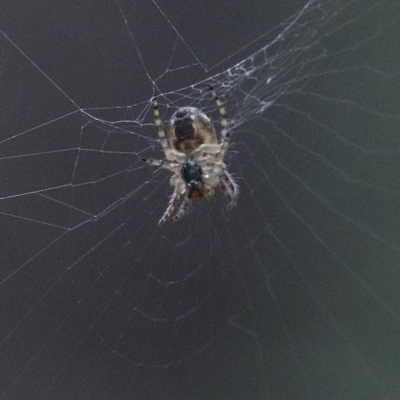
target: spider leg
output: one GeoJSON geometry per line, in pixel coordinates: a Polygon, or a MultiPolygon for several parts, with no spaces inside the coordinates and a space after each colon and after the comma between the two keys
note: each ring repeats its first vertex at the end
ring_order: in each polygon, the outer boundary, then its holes
{"type": "Polygon", "coordinates": [[[165,131],[162,126],[162,121],[161,121],[159,109],[158,104],[157,97],[153,97],[152,102],[153,106],[154,120],[157,130],[158,135],[161,140],[161,144],[165,154],[167,154],[168,150],[169,150],[168,141],[166,138],[165,131]]]}
{"type": "Polygon", "coordinates": [[[148,159],[144,159],[142,158],[141,160],[146,163],[153,166],[161,166],[163,165],[163,161],[162,160],[152,159],[153,158],[148,159]]]}
{"type": "Polygon", "coordinates": [[[228,202],[227,210],[230,210],[236,205],[236,201],[239,194],[239,186],[235,183],[233,179],[230,175],[225,169],[220,179],[220,187],[221,189],[224,193],[227,198],[228,202]]]}
{"type": "Polygon", "coordinates": [[[189,210],[190,206],[190,201],[191,201],[187,195],[186,195],[181,205],[176,213],[173,217],[169,219],[169,222],[174,222],[180,219],[186,215],[189,210]]]}
{"type": "Polygon", "coordinates": [[[174,217],[171,219],[171,216],[175,211],[177,207],[181,197],[181,195],[175,188],[175,190],[172,195],[168,206],[166,210],[161,218],[158,223],[160,225],[164,223],[168,220],[172,220],[174,217]]]}
{"type": "Polygon", "coordinates": [[[180,165],[179,162],[175,161],[165,160],[160,160],[149,158],[151,159],[140,159],[144,162],[152,166],[158,166],[169,170],[175,172],[180,169],[180,165]]]}
{"type": "Polygon", "coordinates": [[[226,111],[224,106],[222,102],[218,96],[216,92],[212,86],[210,86],[210,89],[213,97],[217,105],[221,118],[221,128],[222,126],[221,135],[221,159],[223,159],[225,155],[225,153],[228,148],[230,139],[230,134],[227,128],[228,123],[226,111]]]}

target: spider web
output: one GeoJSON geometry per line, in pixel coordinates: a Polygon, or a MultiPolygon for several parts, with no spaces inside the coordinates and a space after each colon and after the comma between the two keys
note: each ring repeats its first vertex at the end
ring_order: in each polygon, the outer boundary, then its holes
{"type": "Polygon", "coordinates": [[[2,5],[1,32],[1,72],[0,187],[1,249],[0,399],[322,399],[395,399],[400,393],[398,381],[399,276],[396,266],[399,255],[399,121],[398,36],[399,6],[393,1],[338,1],[328,0],[252,2],[219,2],[215,5],[159,1],[72,2],[56,5],[37,1],[2,5]],[[208,87],[212,85],[227,108],[232,141],[225,161],[242,189],[236,209],[226,213],[223,195],[196,202],[190,214],[177,223],[156,226],[172,192],[168,182],[170,173],[144,164],[141,158],[163,158],[154,123],[150,98],[157,92],[162,118],[166,123],[178,106],[200,107],[219,128],[219,115],[208,87]]]}

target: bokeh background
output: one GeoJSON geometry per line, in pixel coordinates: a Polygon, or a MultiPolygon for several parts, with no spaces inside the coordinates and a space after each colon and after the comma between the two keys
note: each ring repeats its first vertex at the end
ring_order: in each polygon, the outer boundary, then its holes
{"type": "Polygon", "coordinates": [[[399,297],[399,61],[399,5],[394,1],[222,1],[216,2],[152,1],[2,1],[0,23],[0,172],[0,399],[396,399],[400,396],[399,297]],[[139,159],[161,154],[149,100],[158,91],[162,116],[167,121],[176,107],[187,105],[204,108],[218,127],[218,113],[207,89],[211,82],[227,105],[233,141],[226,161],[242,190],[236,209],[225,213],[222,195],[196,203],[192,212],[180,222],[157,226],[172,191],[168,184],[168,171],[154,171],[139,159]]]}

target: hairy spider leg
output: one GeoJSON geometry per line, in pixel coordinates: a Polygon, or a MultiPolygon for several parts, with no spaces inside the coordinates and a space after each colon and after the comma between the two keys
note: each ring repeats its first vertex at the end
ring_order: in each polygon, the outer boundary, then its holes
{"type": "Polygon", "coordinates": [[[146,159],[142,158],[141,160],[144,162],[145,162],[150,165],[155,166],[161,166],[163,165],[163,161],[161,160],[150,158],[151,159],[146,159]]]}
{"type": "Polygon", "coordinates": [[[189,210],[190,206],[190,200],[188,196],[186,195],[181,205],[176,213],[173,217],[169,219],[170,222],[174,222],[180,219],[186,215],[189,210]]]}
{"type": "Polygon", "coordinates": [[[158,135],[161,140],[161,144],[164,151],[165,152],[167,152],[169,148],[167,139],[166,138],[165,131],[162,127],[162,122],[160,118],[160,114],[159,110],[157,97],[153,97],[152,101],[153,107],[154,119],[157,130],[158,135]]]}
{"type": "MultiPolygon", "coordinates": [[[[169,154],[169,150],[168,141],[165,136],[165,131],[162,127],[162,122],[160,118],[160,116],[158,104],[157,97],[153,97],[152,101],[153,107],[153,111],[154,121],[157,128],[157,133],[159,137],[161,140],[161,144],[164,151],[165,155],[169,154]]],[[[155,159],[150,158],[152,159],[142,159],[142,160],[150,165],[157,166],[162,166],[164,161],[155,159]]]]}
{"type": "Polygon", "coordinates": [[[228,203],[227,210],[231,210],[234,205],[236,204],[236,200],[239,194],[239,187],[234,181],[230,175],[225,169],[220,179],[221,185],[220,184],[221,189],[227,198],[228,199],[228,203]]]}
{"type": "Polygon", "coordinates": [[[171,215],[173,214],[177,207],[181,197],[181,194],[175,189],[172,195],[168,206],[166,210],[161,218],[158,223],[160,225],[164,223],[168,220],[172,220],[171,215]]]}
{"type": "Polygon", "coordinates": [[[210,90],[218,108],[221,118],[221,153],[221,158],[223,159],[226,151],[229,145],[230,138],[230,134],[227,128],[228,123],[226,110],[222,102],[218,96],[216,92],[212,86],[210,86],[210,90]]]}

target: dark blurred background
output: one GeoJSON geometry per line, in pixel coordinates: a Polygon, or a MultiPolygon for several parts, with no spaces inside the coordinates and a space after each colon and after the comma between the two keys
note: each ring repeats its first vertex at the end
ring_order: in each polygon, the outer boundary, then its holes
{"type": "Polygon", "coordinates": [[[399,79],[399,5],[394,1],[202,1],[76,1],[33,1],[1,1],[0,110],[0,399],[396,399],[400,397],[399,296],[399,79]],[[167,120],[178,105],[205,107],[218,128],[218,115],[207,88],[211,81],[226,104],[234,132],[227,163],[242,189],[237,208],[227,214],[221,194],[198,203],[187,217],[173,225],[156,226],[172,192],[166,171],[156,171],[139,161],[144,156],[161,155],[149,101],[155,90],[160,91],[161,114],[167,120]],[[227,69],[245,59],[244,67],[249,79],[237,84],[227,69]],[[259,102],[271,98],[275,103],[261,112],[259,102]],[[253,57],[254,53],[276,39],[279,31],[283,37],[253,57]],[[297,25],[286,19],[295,13],[300,18],[297,25]]]}

